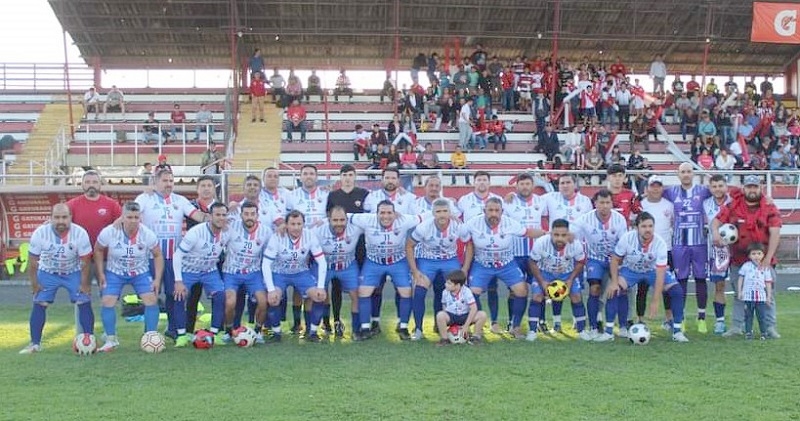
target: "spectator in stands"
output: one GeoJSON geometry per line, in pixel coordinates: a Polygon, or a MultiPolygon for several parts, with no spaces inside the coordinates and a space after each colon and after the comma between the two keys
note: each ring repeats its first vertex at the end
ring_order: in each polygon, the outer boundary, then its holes
{"type": "Polygon", "coordinates": [[[412,146],[407,145],[405,149],[401,154],[401,169],[417,169],[417,162],[419,158],[417,154],[414,150],[412,146]]]}
{"type": "Polygon", "coordinates": [[[255,124],[257,115],[261,122],[265,122],[264,103],[266,92],[265,80],[263,78],[263,74],[259,72],[252,73],[252,78],[249,89],[252,103],[251,106],[251,122],[255,124]]]}
{"type": "Polygon", "coordinates": [[[490,134],[489,138],[489,142],[494,143],[494,151],[497,152],[498,150],[498,145],[502,146],[502,150],[506,151],[507,137],[505,132],[506,128],[505,124],[499,119],[497,115],[493,115],[489,129],[490,134]]]}
{"type": "MultiPolygon", "coordinates": [[[[771,151],[769,157],[769,169],[775,171],[779,171],[787,169],[789,166],[789,161],[788,148],[784,149],[783,145],[777,144],[775,143],[771,147],[771,151]]],[[[778,181],[776,177],[773,177],[773,181],[778,181]]]]}
{"type": "Polygon", "coordinates": [[[394,99],[395,89],[394,83],[391,78],[391,73],[386,71],[386,78],[383,84],[383,87],[380,94],[380,102],[384,104],[384,98],[394,99]]]}
{"type": "Polygon", "coordinates": [[[294,69],[290,69],[286,89],[286,104],[292,104],[295,100],[299,103],[302,99],[303,94],[302,83],[299,77],[294,74],[294,69]]]}
{"type": "Polygon", "coordinates": [[[658,142],[658,127],[660,116],[662,109],[651,105],[647,110],[645,114],[645,120],[647,124],[647,135],[644,140],[644,147],[645,151],[649,151],[649,136],[652,135],[654,139],[654,141],[658,142]]]}
{"type": "Polygon", "coordinates": [[[690,80],[686,84],[686,90],[689,98],[694,98],[699,96],[700,86],[696,79],[695,75],[691,75],[690,80]]]}
{"type": "Polygon", "coordinates": [[[272,97],[277,107],[283,108],[285,106],[284,99],[284,95],[286,94],[285,87],[286,83],[284,78],[279,72],[278,68],[274,68],[274,72],[270,79],[269,83],[272,89],[271,90],[272,97]]]}
{"type": "Polygon", "coordinates": [[[195,137],[194,141],[200,141],[200,132],[205,132],[207,135],[207,142],[213,141],[214,130],[213,121],[213,114],[207,107],[205,103],[201,103],[199,109],[196,114],[196,122],[195,137]]]}
{"type": "Polygon", "coordinates": [[[710,78],[709,82],[706,84],[705,91],[706,96],[712,96],[716,97],[717,96],[719,92],[718,87],[716,83],[714,78],[710,78]]]}
{"type": "Polygon", "coordinates": [[[354,161],[358,161],[360,156],[366,155],[366,151],[368,150],[368,146],[370,141],[370,133],[364,131],[362,124],[355,124],[355,130],[353,134],[353,145],[354,161]]]}
{"type": "Polygon", "coordinates": [[[312,68],[311,73],[308,79],[306,91],[306,101],[309,102],[311,95],[320,95],[320,101],[322,101],[322,96],[323,94],[321,86],[321,82],[320,78],[316,74],[316,70],[312,68]]]}
{"type": "Polygon", "coordinates": [[[428,169],[437,169],[441,168],[439,161],[438,155],[433,149],[432,144],[428,142],[424,147],[424,151],[420,154],[419,161],[419,168],[428,169]]]}
{"type": "Polygon", "coordinates": [[[692,108],[687,108],[682,118],[681,125],[681,132],[683,141],[686,142],[687,140],[687,135],[691,135],[693,139],[697,135],[698,117],[692,108]]]}
{"type": "Polygon", "coordinates": [[[644,143],[648,141],[649,134],[648,133],[648,126],[646,120],[641,116],[636,116],[631,126],[631,149],[635,145],[640,143],[644,143]]]}
{"type": "Polygon", "coordinates": [[[389,148],[387,167],[400,168],[402,161],[400,154],[397,149],[396,145],[390,145],[389,148]]]}
{"type": "Polygon", "coordinates": [[[122,115],[122,120],[125,121],[125,107],[124,96],[121,90],[118,89],[116,85],[112,85],[112,87],[107,94],[103,109],[104,115],[104,119],[108,120],[107,119],[107,114],[109,111],[114,112],[120,112],[122,115]]]}
{"type": "MultiPolygon", "coordinates": [[[[467,157],[463,150],[460,146],[456,146],[455,150],[450,157],[450,161],[452,169],[457,170],[467,170],[468,166],[467,157]]],[[[468,172],[464,171],[464,177],[466,185],[470,185],[469,174],[468,172]]],[[[452,174],[451,179],[451,184],[456,186],[456,174],[452,174]]]]}
{"type": "Polygon", "coordinates": [[[465,99],[465,101],[461,107],[458,120],[459,138],[459,145],[463,151],[468,148],[472,138],[472,109],[473,101],[471,97],[465,99]]]}
{"type": "Polygon", "coordinates": [[[500,78],[500,85],[502,89],[502,106],[505,111],[510,111],[515,108],[514,94],[516,87],[516,79],[515,75],[512,71],[510,66],[507,65],[504,69],[500,78]]]}
{"type": "Polygon", "coordinates": [[[548,161],[552,161],[555,155],[559,153],[560,145],[557,133],[554,131],[551,123],[546,123],[545,130],[539,137],[539,149],[545,154],[548,161]]]}
{"type": "Polygon", "coordinates": [[[545,121],[550,114],[551,108],[549,100],[541,90],[537,92],[532,104],[532,113],[535,119],[536,127],[536,134],[540,134],[544,131],[545,121]]]}
{"type": "Polygon", "coordinates": [[[419,71],[427,65],[427,56],[421,52],[413,59],[412,64],[410,71],[410,75],[413,83],[419,83],[419,71]]]}
{"type": "MultiPolygon", "coordinates": [[[[718,155],[715,160],[715,166],[717,170],[726,171],[733,170],[736,164],[736,160],[735,157],[731,156],[727,148],[721,148],[718,155]]],[[[726,178],[730,178],[727,175],[726,178]]]]}
{"type": "Polygon", "coordinates": [[[99,116],[100,98],[99,94],[96,91],[95,87],[90,87],[88,91],[84,95],[83,100],[84,118],[87,119],[89,118],[89,113],[95,112],[95,120],[98,120],[99,116]]]}
{"type": "Polygon", "coordinates": [[[561,146],[560,151],[564,157],[566,162],[570,163],[574,163],[575,156],[577,155],[579,149],[582,149],[583,143],[582,135],[580,132],[580,126],[574,125],[565,136],[565,140],[563,146],[561,146]]]}
{"type": "Polygon", "coordinates": [[[773,91],[773,86],[771,82],[769,80],[770,75],[766,74],[764,77],[764,81],[760,84],[760,90],[762,97],[766,97],[768,93],[772,93],[773,91]]]}
{"type": "Polygon", "coordinates": [[[626,82],[621,82],[619,91],[616,94],[616,102],[619,108],[618,115],[619,113],[619,122],[618,129],[619,131],[626,130],[626,131],[631,129],[630,124],[630,109],[633,96],[626,82]]]}
{"type": "Polygon", "coordinates": [[[220,174],[225,160],[225,156],[218,144],[210,144],[207,150],[201,155],[201,171],[203,174],[210,175],[220,174]]]}
{"type": "Polygon", "coordinates": [[[137,171],[137,175],[140,179],[142,184],[149,185],[150,183],[153,172],[153,165],[149,162],[145,162],[137,171]]]}
{"type": "Polygon", "coordinates": [[[256,48],[253,54],[249,60],[249,65],[251,76],[251,78],[254,78],[256,73],[261,73],[262,77],[265,69],[265,63],[260,48],[256,48]]]}
{"type": "Polygon", "coordinates": [[[767,155],[765,150],[763,146],[757,148],[756,152],[751,159],[750,165],[754,170],[763,171],[768,169],[769,165],[767,155]]]}
{"type": "MultiPolygon", "coordinates": [[[[585,158],[585,168],[592,171],[601,172],[605,167],[605,161],[603,157],[599,152],[598,145],[592,145],[588,153],[585,158]]],[[[602,182],[605,177],[601,174],[597,174],[599,175],[600,182],[602,182]]]]}
{"type": "MultiPolygon", "coordinates": [[[[378,153],[374,153],[371,158],[372,162],[368,169],[373,170],[384,169],[387,167],[389,159],[389,146],[383,146],[383,148],[379,149],[378,153]]],[[[374,179],[374,176],[370,176],[370,179],[374,179]]]]}
{"type": "Polygon", "coordinates": [[[477,146],[481,150],[486,149],[489,133],[489,129],[485,117],[485,112],[481,108],[477,115],[478,118],[473,121],[473,125],[472,130],[473,134],[472,138],[470,142],[473,147],[477,146]]]}
{"type": "Polygon", "coordinates": [[[701,150],[700,155],[697,159],[697,162],[699,166],[706,170],[710,170],[713,169],[714,161],[713,157],[712,157],[709,149],[702,146],[701,150]]]}
{"type": "Polygon", "coordinates": [[[155,112],[149,112],[148,116],[143,125],[143,131],[144,137],[143,142],[148,143],[152,142],[159,143],[161,142],[161,134],[166,140],[169,136],[169,132],[161,130],[160,122],[155,119],[155,112]]]}
{"type": "Polygon", "coordinates": [[[649,74],[653,80],[654,84],[654,93],[664,93],[664,82],[667,75],[667,70],[666,66],[663,61],[663,57],[661,54],[657,54],[654,60],[651,64],[649,74]]]}
{"type": "Polygon", "coordinates": [[[387,148],[388,148],[388,140],[386,135],[380,128],[379,124],[375,123],[372,127],[372,132],[370,135],[370,152],[369,154],[371,159],[380,152],[387,148]]]}
{"type": "Polygon", "coordinates": [[[181,109],[179,104],[174,104],[174,108],[170,115],[170,119],[172,126],[170,131],[170,135],[173,140],[177,139],[177,132],[184,133],[184,125],[186,121],[186,114],[181,109]]]}
{"type": "Polygon", "coordinates": [[[168,157],[164,154],[160,154],[157,158],[158,163],[155,168],[154,167],[153,173],[157,173],[162,170],[167,170],[171,172],[172,171],[172,167],[168,163],[168,157]]]}
{"type": "Polygon", "coordinates": [[[714,123],[711,119],[709,112],[704,110],[701,114],[700,122],[698,123],[697,132],[704,144],[717,135],[716,127],[714,123]]]}
{"type": "Polygon", "coordinates": [[[735,140],[732,123],[731,112],[727,107],[725,108],[718,107],[713,120],[720,136],[721,142],[721,146],[727,147],[729,143],[735,140]]]}
{"type": "Polygon", "coordinates": [[[700,156],[704,147],[702,140],[696,137],[693,141],[690,151],[690,156],[693,162],[697,163],[700,156]]]}
{"type": "Polygon", "coordinates": [[[607,153],[606,165],[609,166],[616,163],[621,163],[621,165],[626,166],[625,160],[621,152],[619,144],[612,145],[611,151],[607,153]]]}
{"type": "Polygon", "coordinates": [[[352,104],[353,91],[351,87],[351,83],[349,77],[345,74],[345,69],[341,69],[336,81],[334,93],[334,100],[338,103],[339,99],[339,95],[348,95],[350,101],[352,104]]]}
{"type": "Polygon", "coordinates": [[[284,123],[284,129],[286,133],[286,138],[288,142],[292,142],[293,139],[292,134],[295,130],[300,131],[301,137],[300,142],[306,142],[306,121],[307,115],[305,109],[296,98],[287,109],[287,119],[284,123]]]}
{"type": "Polygon", "coordinates": [[[684,85],[681,79],[679,74],[676,74],[673,82],[671,86],[672,87],[672,91],[676,96],[680,96],[684,93],[685,93],[684,89],[684,85]]]}

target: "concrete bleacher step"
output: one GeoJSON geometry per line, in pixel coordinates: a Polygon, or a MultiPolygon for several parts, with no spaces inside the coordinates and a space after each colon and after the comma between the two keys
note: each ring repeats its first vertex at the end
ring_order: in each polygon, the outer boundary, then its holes
{"type": "MultiPolygon", "coordinates": [[[[281,142],[282,120],[279,109],[270,104],[265,104],[265,116],[266,122],[251,122],[251,109],[249,103],[242,103],[240,110],[240,119],[236,141],[234,146],[233,161],[235,169],[252,171],[260,176],[260,172],[266,167],[279,165],[281,152],[281,142]]],[[[241,180],[232,180],[237,183],[241,180]]]]}
{"type": "MultiPolygon", "coordinates": [[[[5,170],[8,175],[30,175],[32,171],[36,174],[45,174],[44,161],[62,127],[69,122],[69,105],[62,103],[53,103],[45,106],[38,115],[38,119],[34,125],[21,152],[17,154],[16,163],[5,170]]],[[[30,178],[10,177],[5,181],[9,184],[30,184],[30,178]]]]}

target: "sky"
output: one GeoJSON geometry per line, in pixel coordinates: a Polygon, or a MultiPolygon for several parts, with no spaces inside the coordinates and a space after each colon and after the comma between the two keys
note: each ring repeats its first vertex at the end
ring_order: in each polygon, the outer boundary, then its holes
{"type": "MultiPolygon", "coordinates": [[[[64,65],[64,47],[62,31],[59,23],[47,0],[0,0],[3,11],[0,16],[0,66],[4,63],[34,63],[64,65]]],[[[109,70],[103,74],[103,87],[116,85],[122,88],[163,87],[194,87],[204,88],[227,87],[230,74],[229,70],[152,70],[148,72],[143,70],[109,70]]],[[[385,76],[384,71],[362,72],[353,71],[349,73],[354,89],[378,89],[382,87],[385,76]]],[[[67,58],[71,65],[85,65],[78,48],[72,45],[72,39],[67,35],[67,58]]],[[[337,75],[337,71],[318,71],[324,87],[333,88],[337,75]]],[[[399,85],[411,85],[411,79],[408,71],[400,71],[399,76],[399,85]]],[[[652,89],[652,82],[648,76],[642,76],[640,81],[645,89],[652,89]]],[[[783,92],[783,78],[773,81],[776,92],[783,92]]],[[[297,74],[305,84],[310,71],[297,70],[297,74]]],[[[716,77],[716,82],[720,86],[728,77],[716,77]]],[[[423,71],[420,76],[423,86],[427,81],[423,71]]],[[[744,83],[744,78],[735,78],[741,88],[744,83]]],[[[81,91],[89,87],[80,85],[72,87],[81,91]]],[[[288,70],[281,70],[285,78],[288,74],[288,70]]],[[[672,78],[667,77],[667,84],[671,84],[672,78]]],[[[760,84],[761,78],[757,78],[756,82],[760,84]]],[[[267,57],[267,68],[270,68],[267,57]]]]}

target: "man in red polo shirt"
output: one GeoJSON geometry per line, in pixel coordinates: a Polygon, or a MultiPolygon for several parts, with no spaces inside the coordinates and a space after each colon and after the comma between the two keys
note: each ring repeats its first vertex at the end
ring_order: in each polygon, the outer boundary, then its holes
{"type": "Polygon", "coordinates": [[[284,123],[286,135],[286,139],[290,142],[292,141],[292,134],[295,130],[300,131],[301,137],[301,142],[306,142],[306,111],[296,98],[287,109],[287,119],[284,123]]]}
{"type": "MultiPolygon", "coordinates": [[[[730,246],[731,257],[730,268],[730,278],[735,292],[737,288],[740,267],[749,260],[747,249],[749,244],[757,242],[768,245],[763,264],[773,268],[773,279],[775,279],[774,267],[777,263],[775,256],[780,240],[780,233],[782,222],[780,213],[775,205],[762,195],[760,176],[753,174],[744,177],[743,196],[734,198],[727,206],[723,206],[711,225],[714,243],[718,246],[722,244],[719,234],[719,228],[722,224],[730,223],[736,226],[738,230],[738,241],[730,246]]],[[[738,299],[738,294],[734,294],[734,302],[731,329],[723,336],[733,336],[742,334],[744,322],[744,302],[738,299]]],[[[773,295],[772,302],[768,303],[766,315],[767,336],[775,339],[780,338],[776,326],[776,306],[773,295]]]]}
{"type": "Polygon", "coordinates": [[[260,122],[265,122],[264,113],[264,100],[266,93],[265,81],[261,72],[255,72],[249,89],[252,100],[252,118],[251,122],[256,123],[256,117],[257,111],[260,122]]]}

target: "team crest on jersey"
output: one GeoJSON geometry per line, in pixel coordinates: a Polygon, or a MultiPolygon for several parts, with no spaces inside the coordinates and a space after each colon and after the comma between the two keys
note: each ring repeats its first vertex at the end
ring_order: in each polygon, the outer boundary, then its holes
{"type": "Polygon", "coordinates": [[[356,200],[354,203],[354,204],[356,207],[360,207],[362,206],[362,202],[360,200],[356,200]]]}
{"type": "Polygon", "coordinates": [[[103,208],[99,209],[98,210],[98,214],[101,216],[105,216],[107,213],[107,209],[103,208]]]}
{"type": "Polygon", "coordinates": [[[647,259],[650,260],[654,260],[655,256],[651,253],[648,253],[646,256],[647,259]]]}

